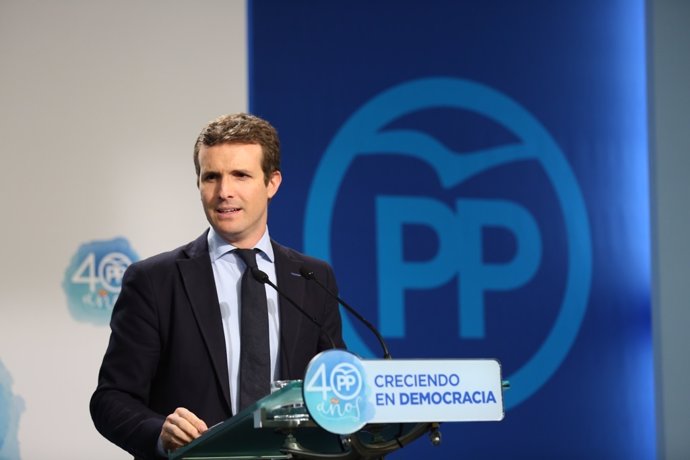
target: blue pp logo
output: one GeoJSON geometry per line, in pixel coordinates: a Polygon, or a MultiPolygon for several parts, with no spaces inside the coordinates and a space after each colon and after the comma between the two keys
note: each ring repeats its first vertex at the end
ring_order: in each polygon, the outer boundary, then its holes
{"type": "Polygon", "coordinates": [[[72,315],[76,320],[98,324],[108,324],[114,304],[120,292],[122,280],[125,271],[130,264],[138,260],[138,256],[131,248],[127,240],[122,237],[106,241],[96,241],[84,244],[78,249],[65,273],[63,281],[63,288],[67,297],[69,308],[72,315]]]}
{"type": "MultiPolygon", "coordinates": [[[[539,348],[508,378],[513,386],[506,396],[506,407],[513,407],[533,395],[556,371],[569,351],[578,333],[587,304],[592,273],[592,256],[588,219],[582,194],[564,154],[540,122],[513,100],[481,84],[450,78],[433,78],[407,82],[377,95],[352,115],[340,129],[325,152],[312,184],[307,204],[304,241],[306,252],[331,261],[331,237],[335,203],[346,175],[355,160],[370,155],[406,156],[425,163],[435,172],[442,187],[449,189],[476,178],[487,171],[532,161],[537,164],[549,182],[560,210],[565,232],[565,282],[557,315],[539,348]],[[519,141],[495,148],[470,152],[456,152],[422,130],[391,128],[397,120],[419,111],[436,108],[455,109],[470,112],[492,121],[512,134],[519,141]]],[[[433,196],[380,194],[375,199],[376,254],[378,287],[378,325],[384,337],[403,339],[412,325],[406,323],[405,292],[411,290],[432,290],[458,278],[458,338],[466,340],[484,340],[486,336],[486,293],[515,291],[531,280],[543,262],[543,236],[535,216],[520,202],[506,198],[488,198],[457,196],[451,206],[433,196]],[[403,251],[404,225],[420,225],[433,230],[438,240],[438,249],[433,257],[424,261],[406,260],[403,251]],[[486,228],[498,228],[511,235],[515,243],[515,252],[509,260],[487,261],[482,255],[483,233],[486,228]]],[[[345,315],[343,322],[345,338],[350,348],[365,356],[373,355],[345,315]]]]}
{"type": "Polygon", "coordinates": [[[352,400],[360,394],[363,385],[362,376],[357,367],[349,363],[340,363],[334,367],[331,373],[331,387],[335,396],[342,400],[352,400]]]}

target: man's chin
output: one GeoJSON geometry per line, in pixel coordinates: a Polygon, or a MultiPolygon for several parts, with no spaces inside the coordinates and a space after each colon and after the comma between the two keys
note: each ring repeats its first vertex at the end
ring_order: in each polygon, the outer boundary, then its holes
{"type": "Polygon", "coordinates": [[[216,233],[222,237],[225,240],[231,243],[241,240],[242,236],[241,233],[231,230],[216,227],[215,229],[216,233]]]}
{"type": "Polygon", "coordinates": [[[209,223],[215,232],[224,239],[234,239],[239,238],[241,234],[240,230],[236,225],[232,225],[228,222],[220,222],[216,219],[209,219],[209,223]]]}

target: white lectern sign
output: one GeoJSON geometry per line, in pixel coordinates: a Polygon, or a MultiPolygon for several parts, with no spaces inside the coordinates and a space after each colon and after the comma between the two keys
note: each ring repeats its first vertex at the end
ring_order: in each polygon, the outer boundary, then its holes
{"type": "Polygon", "coordinates": [[[312,360],[306,372],[303,389],[305,403],[313,420],[326,430],[338,434],[351,434],[369,423],[402,423],[464,421],[501,421],[504,416],[501,371],[499,361],[483,359],[362,360],[351,353],[341,350],[329,350],[318,355],[312,360]]]}

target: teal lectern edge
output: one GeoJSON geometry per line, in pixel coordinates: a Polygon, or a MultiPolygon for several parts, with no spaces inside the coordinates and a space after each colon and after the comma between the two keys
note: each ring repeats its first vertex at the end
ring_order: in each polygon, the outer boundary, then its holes
{"type": "MultiPolygon", "coordinates": [[[[412,442],[427,432],[432,444],[437,446],[441,440],[438,423],[433,422],[415,423],[372,424],[349,436],[344,437],[330,433],[315,425],[304,406],[302,392],[302,381],[296,380],[267,396],[233,417],[212,427],[204,434],[189,444],[169,454],[169,460],[228,460],[326,458],[347,460],[355,458],[380,458],[412,442]]],[[[501,381],[502,392],[510,388],[508,381],[501,381]]]]}
{"type": "Polygon", "coordinates": [[[303,444],[310,449],[325,453],[343,453],[343,448],[339,437],[317,427],[311,420],[303,404],[302,393],[302,382],[298,380],[290,382],[280,389],[253,404],[238,414],[212,427],[204,434],[189,444],[168,454],[170,460],[198,459],[202,460],[288,459],[294,457],[283,450],[294,446],[296,442],[303,444]]]}

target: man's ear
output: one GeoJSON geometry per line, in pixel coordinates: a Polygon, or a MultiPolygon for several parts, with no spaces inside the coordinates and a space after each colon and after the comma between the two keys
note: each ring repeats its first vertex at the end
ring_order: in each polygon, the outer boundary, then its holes
{"type": "Polygon", "coordinates": [[[280,171],[275,171],[270,174],[267,186],[269,201],[276,194],[279,188],[282,181],[282,175],[280,171]]]}

